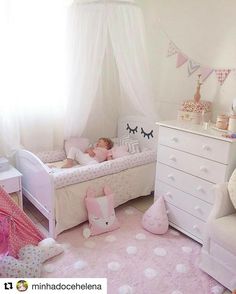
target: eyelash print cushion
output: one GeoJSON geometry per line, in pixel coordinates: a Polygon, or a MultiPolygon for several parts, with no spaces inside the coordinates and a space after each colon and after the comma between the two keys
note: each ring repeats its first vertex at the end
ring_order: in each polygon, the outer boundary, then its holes
{"type": "Polygon", "coordinates": [[[147,134],[141,126],[141,134],[143,134],[144,139],[146,136],[149,140],[151,136],[153,139],[153,130],[152,130],[148,133],[147,134]]]}
{"type": "Polygon", "coordinates": [[[129,133],[133,133],[134,134],[138,132],[138,126],[136,126],[136,127],[132,129],[129,124],[128,122],[127,125],[126,130],[130,131],[129,132],[129,133]]]}

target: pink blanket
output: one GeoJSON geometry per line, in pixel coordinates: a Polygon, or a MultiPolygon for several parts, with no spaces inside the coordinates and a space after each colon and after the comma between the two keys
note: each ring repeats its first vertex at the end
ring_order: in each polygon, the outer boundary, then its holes
{"type": "Polygon", "coordinates": [[[28,244],[37,245],[44,237],[43,235],[30,219],[14,202],[5,190],[0,187],[0,249],[0,256],[7,254],[11,256],[16,257],[20,248],[28,244]]]}

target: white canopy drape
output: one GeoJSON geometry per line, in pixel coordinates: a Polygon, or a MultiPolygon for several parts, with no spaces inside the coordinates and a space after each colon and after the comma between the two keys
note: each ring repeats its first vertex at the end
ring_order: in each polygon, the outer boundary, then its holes
{"type": "Polygon", "coordinates": [[[107,0],[75,1],[69,8],[64,6],[65,1],[51,0],[0,0],[0,33],[3,41],[0,47],[0,76],[1,80],[0,93],[0,155],[11,155],[18,148],[23,147],[33,151],[49,150],[62,147],[64,136],[80,135],[86,130],[88,136],[93,140],[99,136],[115,136],[117,117],[121,114],[139,114],[150,115],[154,108],[147,63],[142,13],[132,0],[111,1],[107,0]],[[66,72],[64,65],[65,56],[69,57],[69,65],[66,72]],[[64,37],[69,35],[69,39],[67,51],[64,50],[65,41],[64,37]],[[65,19],[69,21],[65,31],[65,19]],[[67,84],[64,83],[67,76],[67,84]]]}
{"type": "Polygon", "coordinates": [[[143,18],[140,8],[133,3],[135,1],[83,1],[79,4],[77,0],[71,7],[71,14],[69,26],[69,31],[72,32],[69,43],[71,45],[69,75],[72,82],[69,87],[70,92],[67,110],[65,132],[66,137],[68,137],[82,134],[86,125],[93,105],[95,101],[100,82],[104,58],[109,37],[113,49],[113,53],[118,71],[121,92],[120,96],[121,114],[136,114],[143,115],[155,118],[154,108],[154,101],[151,86],[151,81],[148,67],[143,18]]]}

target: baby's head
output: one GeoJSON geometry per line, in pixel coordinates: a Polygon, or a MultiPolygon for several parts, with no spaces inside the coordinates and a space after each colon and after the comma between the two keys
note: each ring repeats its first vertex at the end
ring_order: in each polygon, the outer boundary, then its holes
{"type": "Polygon", "coordinates": [[[109,150],[110,149],[113,147],[113,141],[109,138],[99,138],[97,143],[96,146],[99,147],[105,148],[109,150]]]}

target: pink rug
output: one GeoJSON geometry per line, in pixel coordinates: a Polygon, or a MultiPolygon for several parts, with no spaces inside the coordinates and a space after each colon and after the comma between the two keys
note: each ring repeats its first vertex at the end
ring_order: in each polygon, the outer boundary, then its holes
{"type": "Polygon", "coordinates": [[[221,294],[223,291],[223,287],[198,268],[200,245],[184,235],[172,229],[162,236],[154,235],[142,229],[141,225],[142,213],[134,208],[130,207],[124,207],[116,209],[116,212],[121,228],[117,230],[87,239],[84,239],[82,235],[82,229],[84,225],[79,226],[63,233],[58,237],[57,241],[64,244],[65,249],[65,253],[45,263],[43,277],[51,278],[56,277],[86,277],[90,278],[101,277],[106,277],[108,281],[108,294],[188,294],[192,293],[197,294],[221,294]]]}

